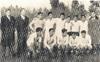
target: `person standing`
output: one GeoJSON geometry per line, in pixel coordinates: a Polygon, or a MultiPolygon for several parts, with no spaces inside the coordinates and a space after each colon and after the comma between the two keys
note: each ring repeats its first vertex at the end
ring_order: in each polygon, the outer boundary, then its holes
{"type": "Polygon", "coordinates": [[[12,15],[11,17],[11,11],[12,10],[8,9],[5,11],[6,15],[2,16],[1,19],[1,27],[2,37],[1,44],[3,48],[3,54],[4,52],[3,56],[7,56],[6,57],[10,55],[11,57],[13,54],[13,50],[15,35],[14,37],[15,29],[15,19],[12,15]],[[7,54],[6,55],[6,53],[7,53],[7,54]]]}
{"type": "Polygon", "coordinates": [[[50,28],[54,28],[55,30],[55,23],[52,12],[49,12],[48,15],[48,19],[46,19],[44,27],[45,31],[45,35],[46,37],[49,36],[49,30],[50,28]]]}
{"type": "Polygon", "coordinates": [[[26,46],[26,42],[28,33],[28,29],[29,19],[26,15],[26,11],[27,10],[23,9],[22,8],[20,16],[17,17],[16,20],[17,34],[18,32],[17,36],[18,34],[18,40],[16,41],[18,41],[17,54],[19,56],[21,56],[23,52],[24,53],[26,49],[27,44],[26,46]]]}
{"type": "Polygon", "coordinates": [[[43,14],[42,12],[38,12],[38,14],[37,18],[34,18],[30,24],[29,25],[29,26],[32,31],[33,32],[37,32],[35,31],[37,27],[40,27],[44,29],[44,25],[43,14]]]}

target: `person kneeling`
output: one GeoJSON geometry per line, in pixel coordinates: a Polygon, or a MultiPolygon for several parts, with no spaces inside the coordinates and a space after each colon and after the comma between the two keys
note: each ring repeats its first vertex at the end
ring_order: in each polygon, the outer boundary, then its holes
{"type": "Polygon", "coordinates": [[[27,46],[30,51],[31,51],[34,56],[38,53],[40,53],[41,49],[43,45],[42,46],[43,42],[43,32],[42,28],[38,27],[37,29],[36,27],[36,32],[31,34],[28,39],[27,42],[27,46]]]}
{"type": "Polygon", "coordinates": [[[45,36],[44,44],[46,49],[47,47],[48,52],[49,50],[50,55],[55,55],[53,54],[54,52],[54,47],[56,44],[56,40],[55,29],[54,28],[50,28],[49,31],[49,35],[47,36],[45,36]]]}
{"type": "Polygon", "coordinates": [[[90,35],[87,34],[85,30],[81,31],[81,36],[79,38],[79,42],[80,40],[78,47],[79,45],[79,48],[85,51],[86,53],[86,51],[90,51],[92,48],[91,39],[90,35]]]}

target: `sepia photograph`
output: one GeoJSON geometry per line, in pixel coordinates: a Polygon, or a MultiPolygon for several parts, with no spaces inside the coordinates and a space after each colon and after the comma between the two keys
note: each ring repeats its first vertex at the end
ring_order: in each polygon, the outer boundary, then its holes
{"type": "Polygon", "coordinates": [[[100,0],[0,0],[0,62],[100,62],[100,0]]]}

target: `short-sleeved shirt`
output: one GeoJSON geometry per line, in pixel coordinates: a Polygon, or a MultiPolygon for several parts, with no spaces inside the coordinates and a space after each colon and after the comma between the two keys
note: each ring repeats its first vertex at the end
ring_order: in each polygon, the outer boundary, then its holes
{"type": "Polygon", "coordinates": [[[80,30],[80,22],[79,21],[75,22],[76,21],[71,21],[71,27],[72,25],[71,31],[74,32],[79,32],[80,30]]]}
{"type": "Polygon", "coordinates": [[[81,20],[80,22],[80,31],[85,30],[87,33],[88,31],[88,21],[82,22],[81,20]]]}
{"type": "Polygon", "coordinates": [[[62,20],[58,18],[56,21],[56,35],[57,37],[61,37],[62,35],[62,29],[64,28],[65,20],[62,20]]]}
{"type": "Polygon", "coordinates": [[[41,20],[37,18],[33,19],[29,26],[30,26],[30,27],[33,31],[36,30],[37,27],[39,27],[43,28],[44,26],[44,20],[41,20]],[[34,24],[34,28],[33,26],[34,24]]]}

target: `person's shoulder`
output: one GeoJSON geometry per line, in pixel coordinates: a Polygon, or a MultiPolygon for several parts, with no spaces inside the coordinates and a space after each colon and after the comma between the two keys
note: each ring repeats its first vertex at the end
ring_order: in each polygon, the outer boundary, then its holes
{"type": "Polygon", "coordinates": [[[88,34],[86,34],[86,38],[90,38],[92,37],[88,34]]]}
{"type": "Polygon", "coordinates": [[[4,16],[1,16],[1,18],[6,18],[5,14],[4,16]]]}
{"type": "Polygon", "coordinates": [[[30,19],[28,18],[30,17],[26,16],[25,15],[26,19],[30,19]]]}
{"type": "Polygon", "coordinates": [[[31,35],[30,33],[30,37],[36,37],[36,33],[32,33],[31,35]]]}

